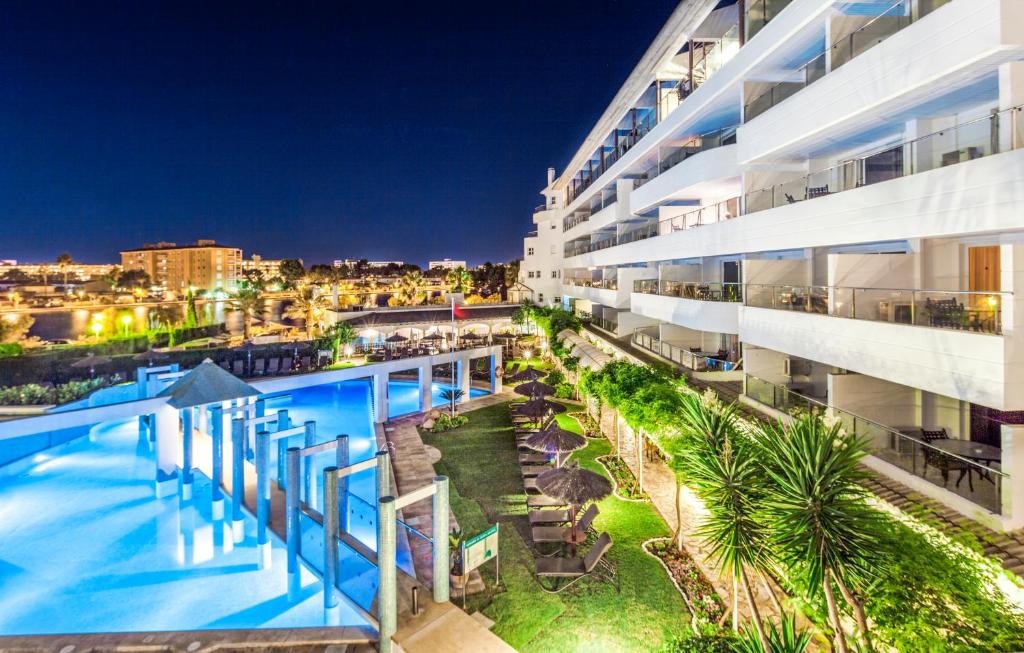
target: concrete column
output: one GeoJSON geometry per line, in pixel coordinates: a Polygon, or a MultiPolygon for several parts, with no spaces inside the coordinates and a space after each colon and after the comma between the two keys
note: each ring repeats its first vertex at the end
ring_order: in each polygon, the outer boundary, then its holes
{"type": "Polygon", "coordinates": [[[419,392],[419,408],[420,412],[426,412],[432,409],[432,366],[429,362],[420,366],[418,370],[419,392]]]}
{"type": "MultiPolygon", "coordinates": [[[[1014,107],[1024,105],[1024,62],[1014,61],[1000,65],[998,74],[999,88],[999,110],[1004,112],[1014,107]]],[[[1024,142],[1024,112],[1016,111],[1011,114],[1006,113],[1000,114],[999,135],[999,141],[1000,151],[1006,151],[1021,146],[1024,142]]]]}
{"type": "Polygon", "coordinates": [[[1009,476],[1001,479],[1007,482],[1002,486],[1002,510],[1003,526],[1005,530],[1014,530],[1024,527],[1024,425],[1014,425],[1002,424],[1001,429],[1001,471],[1009,476]]]}
{"type": "Polygon", "coordinates": [[[457,368],[456,381],[458,389],[462,390],[463,395],[459,403],[463,403],[469,400],[470,396],[470,360],[467,358],[457,360],[457,368]]]}
{"type": "Polygon", "coordinates": [[[373,374],[373,387],[374,423],[383,423],[387,421],[388,417],[388,399],[387,395],[388,381],[388,373],[378,373],[373,374]]]}
{"type": "Polygon", "coordinates": [[[193,492],[193,475],[192,470],[193,464],[193,444],[194,412],[191,406],[180,411],[181,415],[182,433],[182,473],[181,496],[182,500],[187,501],[191,500],[193,492]]]}
{"type": "MultiPolygon", "coordinates": [[[[279,490],[284,490],[285,464],[287,446],[289,438],[282,438],[277,441],[277,485],[279,490]]],[[[287,410],[282,409],[277,412],[277,431],[282,431],[292,427],[291,421],[287,410]]]]}
{"type": "Polygon", "coordinates": [[[223,479],[223,442],[224,428],[223,409],[221,405],[214,405],[209,408],[208,422],[211,428],[212,452],[211,506],[211,517],[215,520],[221,520],[224,516],[224,500],[222,487],[223,479]]]}
{"type": "Polygon", "coordinates": [[[288,587],[289,597],[295,598],[301,588],[301,571],[298,560],[301,537],[299,520],[300,490],[299,478],[301,458],[300,449],[296,447],[287,448],[286,457],[286,530],[288,587]]]}
{"type": "MultiPolygon", "coordinates": [[[[436,602],[441,603],[449,600],[449,572],[450,568],[449,553],[449,497],[448,478],[444,476],[436,476],[433,481],[435,488],[433,499],[432,524],[433,554],[432,558],[433,568],[433,597],[436,602]]],[[[395,522],[392,518],[390,527],[394,530],[395,522]]],[[[382,523],[385,517],[381,515],[382,523]]]]}
{"type": "Polygon", "coordinates": [[[390,457],[388,451],[380,451],[376,453],[376,463],[377,461],[376,474],[377,498],[379,499],[390,494],[390,457]]]}
{"type": "MultiPolygon", "coordinates": [[[[308,456],[303,458],[304,462],[303,482],[304,494],[306,503],[311,507],[315,507],[316,491],[316,477],[313,473],[314,465],[314,457],[308,456]]],[[[305,429],[303,446],[307,448],[316,444],[316,435],[315,422],[308,421],[304,423],[305,429]]]]}
{"type": "Polygon", "coordinates": [[[256,469],[256,498],[257,520],[257,551],[259,568],[263,569],[271,567],[271,547],[268,530],[268,525],[270,514],[270,491],[269,458],[270,434],[264,430],[260,430],[256,435],[255,465],[256,469]]]}
{"type": "Polygon", "coordinates": [[[244,498],[244,483],[246,435],[246,420],[242,418],[234,418],[232,422],[232,431],[231,435],[232,449],[232,527],[234,542],[239,543],[244,540],[244,517],[242,509],[244,498]]]}
{"type": "MultiPolygon", "coordinates": [[[[349,521],[348,517],[349,509],[349,502],[348,498],[349,486],[349,475],[345,475],[338,478],[339,523],[342,529],[347,532],[349,528],[349,521]]],[[[350,465],[349,439],[348,435],[341,435],[336,438],[337,445],[336,450],[336,464],[339,470],[344,469],[350,465]]]]}
{"type": "MultiPolygon", "coordinates": [[[[378,571],[379,575],[378,594],[379,647],[380,653],[391,653],[393,648],[391,639],[397,629],[396,522],[395,497],[387,496],[378,499],[378,571]]],[[[447,544],[447,532],[443,538],[447,544]]],[[[447,580],[447,569],[444,576],[447,580]]]]}
{"type": "Polygon", "coordinates": [[[155,491],[158,498],[169,496],[177,491],[178,474],[177,469],[177,450],[179,439],[179,415],[176,409],[168,405],[163,405],[154,412],[152,419],[154,425],[156,452],[156,478],[155,491]]]}
{"type": "Polygon", "coordinates": [[[493,354],[489,357],[490,371],[490,390],[493,395],[502,392],[502,378],[497,372],[502,369],[503,363],[501,350],[493,354]]]}
{"type": "Polygon", "coordinates": [[[325,622],[329,625],[338,625],[340,617],[340,609],[336,586],[338,575],[338,552],[336,540],[338,529],[337,482],[337,468],[332,466],[324,469],[323,474],[323,479],[325,503],[323,514],[324,554],[323,577],[325,622]]]}

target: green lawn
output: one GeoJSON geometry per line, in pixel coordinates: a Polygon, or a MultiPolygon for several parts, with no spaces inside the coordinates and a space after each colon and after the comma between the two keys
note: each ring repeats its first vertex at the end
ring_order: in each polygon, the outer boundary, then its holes
{"type": "MultiPolygon", "coordinates": [[[[533,577],[533,553],[529,550],[524,497],[506,403],[471,412],[468,425],[444,434],[425,434],[423,439],[443,452],[438,471],[451,477],[451,504],[466,535],[476,533],[495,521],[501,522],[501,588],[496,590],[492,563],[482,568],[488,591],[469,598],[468,611],[479,609],[496,622],[494,632],[520,651],[557,652],[654,651],[670,635],[687,629],[689,615],[682,600],[657,561],[644,554],[639,544],[648,538],[669,535],[667,527],[649,504],[629,503],[610,497],[600,503],[596,529],[610,533],[615,544],[608,558],[617,565],[621,594],[608,585],[585,579],[557,596],[542,592],[533,577]]],[[[603,439],[593,441],[574,457],[585,467],[604,473],[594,458],[610,452],[610,444],[603,439]]],[[[576,421],[563,415],[559,421],[564,428],[580,431],[576,421]]]]}

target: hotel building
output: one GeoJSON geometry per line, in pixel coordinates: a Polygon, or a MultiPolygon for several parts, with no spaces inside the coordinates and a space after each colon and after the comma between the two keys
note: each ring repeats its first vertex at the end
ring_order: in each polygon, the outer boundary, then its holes
{"type": "Polygon", "coordinates": [[[874,469],[995,528],[1024,528],[1024,300],[1024,215],[1024,1],[1009,0],[682,0],[560,176],[550,172],[533,220],[537,229],[525,238],[521,280],[538,304],[558,303],[590,317],[597,332],[679,367],[696,379],[729,385],[745,403],[773,416],[811,408],[829,411],[870,440],[876,453],[868,462],[874,469]]]}
{"type": "Polygon", "coordinates": [[[210,291],[218,289],[229,290],[235,288],[242,275],[242,249],[218,245],[214,240],[198,240],[195,244],[182,246],[166,242],[148,244],[141,248],[120,252],[123,270],[141,269],[150,276],[152,284],[170,292],[181,293],[191,286],[210,291]]]}
{"type": "Polygon", "coordinates": [[[428,270],[442,269],[449,270],[460,268],[467,268],[467,262],[464,260],[453,260],[447,259],[428,261],[428,270]]]}

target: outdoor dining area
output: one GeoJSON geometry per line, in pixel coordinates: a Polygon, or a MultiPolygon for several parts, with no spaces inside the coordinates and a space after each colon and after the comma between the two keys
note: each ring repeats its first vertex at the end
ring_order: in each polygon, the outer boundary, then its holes
{"type": "MultiPolygon", "coordinates": [[[[363,346],[362,350],[366,354],[368,362],[378,362],[429,355],[437,355],[443,352],[469,349],[490,344],[490,338],[471,332],[457,336],[453,343],[450,334],[444,334],[438,331],[433,331],[417,338],[410,338],[397,333],[391,335],[379,342],[363,346]]],[[[504,334],[495,334],[495,338],[504,334]]]]}
{"type": "Polygon", "coordinates": [[[613,583],[618,589],[614,567],[604,558],[612,546],[611,536],[595,531],[594,522],[599,513],[597,502],[612,494],[612,484],[604,476],[578,466],[571,458],[571,454],[587,446],[585,437],[559,427],[557,415],[566,410],[565,405],[547,400],[555,392],[555,388],[539,380],[546,374],[531,367],[509,378],[520,383],[514,391],[528,400],[509,404],[528,512],[530,535],[535,555],[536,576],[544,592],[558,593],[586,577],[613,583]]]}

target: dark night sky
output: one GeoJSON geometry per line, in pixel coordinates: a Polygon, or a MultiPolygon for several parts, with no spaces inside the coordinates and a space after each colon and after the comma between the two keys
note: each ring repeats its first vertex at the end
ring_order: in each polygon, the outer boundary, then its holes
{"type": "Polygon", "coordinates": [[[302,257],[308,264],[343,257],[398,258],[419,263],[446,256],[478,262],[518,257],[548,164],[561,170],[674,7],[674,1],[445,2],[278,3],[43,2],[14,0],[0,5],[0,258],[49,261],[65,249],[82,262],[114,261],[118,250],[159,239],[183,243],[210,237],[268,257],[302,257]]]}

